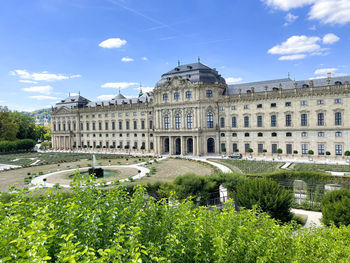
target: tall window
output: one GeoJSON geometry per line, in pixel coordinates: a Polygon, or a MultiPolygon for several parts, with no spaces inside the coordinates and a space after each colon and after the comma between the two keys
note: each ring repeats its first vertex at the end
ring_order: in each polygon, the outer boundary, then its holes
{"type": "Polygon", "coordinates": [[[292,115],[289,114],[285,115],[286,126],[291,126],[292,125],[292,121],[291,116],[292,115]]]}
{"type": "Polygon", "coordinates": [[[317,125],[320,126],[324,126],[324,113],[318,113],[317,116],[317,125]]]}
{"type": "Polygon", "coordinates": [[[249,118],[250,117],[246,116],[244,118],[244,127],[249,127],[249,118]]]}
{"type": "Polygon", "coordinates": [[[141,120],[141,129],[145,129],[145,121],[143,120],[141,120]]]}
{"type": "Polygon", "coordinates": [[[126,129],[129,130],[130,129],[130,125],[129,121],[126,121],[126,129]]]}
{"type": "Polygon", "coordinates": [[[169,116],[167,115],[165,115],[164,120],[164,129],[168,130],[169,128],[169,116]]]}
{"type": "Polygon", "coordinates": [[[89,131],[89,123],[87,121],[86,126],[86,130],[89,131]]]}
{"type": "Polygon", "coordinates": [[[119,130],[122,130],[122,121],[119,121],[119,130]]]}
{"type": "Polygon", "coordinates": [[[301,113],[301,126],[307,126],[307,114],[303,113],[302,115],[301,113]]]}
{"type": "Polygon", "coordinates": [[[108,130],[108,122],[105,122],[105,130],[108,130]]]}
{"type": "Polygon", "coordinates": [[[341,125],[342,123],[342,116],[341,112],[336,112],[335,115],[335,125],[341,125]]]}
{"type": "Polygon", "coordinates": [[[102,130],[102,124],[103,123],[99,122],[99,130],[102,130]]]}
{"type": "Polygon", "coordinates": [[[207,128],[213,128],[214,124],[213,126],[213,113],[209,112],[207,115],[207,128]]]}
{"type": "Polygon", "coordinates": [[[318,144],[318,155],[324,155],[325,153],[325,148],[324,144],[318,144]]]}
{"type": "Polygon", "coordinates": [[[277,144],[272,144],[271,147],[271,152],[273,153],[277,153],[277,144]]]}
{"type": "Polygon", "coordinates": [[[258,115],[260,116],[257,116],[257,125],[258,127],[262,127],[263,125],[262,124],[263,120],[262,116],[258,115]]]}
{"type": "Polygon", "coordinates": [[[193,122],[192,118],[192,114],[188,114],[187,117],[187,127],[188,129],[192,129],[192,120],[193,122]]]}
{"type": "Polygon", "coordinates": [[[277,125],[277,119],[276,115],[271,115],[271,127],[276,127],[277,125]]]}
{"type": "Polygon", "coordinates": [[[178,100],[180,96],[179,93],[180,92],[175,92],[174,95],[174,99],[177,100],[178,100]]]}
{"type": "Polygon", "coordinates": [[[175,127],[176,129],[180,129],[181,127],[181,123],[180,114],[176,114],[175,117],[175,127]]]}
{"type": "Polygon", "coordinates": [[[222,117],[220,119],[220,126],[221,128],[225,128],[225,119],[226,118],[222,117]]]}
{"type": "Polygon", "coordinates": [[[208,97],[209,98],[213,96],[212,90],[206,90],[206,97],[208,97]]]}
{"type": "Polygon", "coordinates": [[[137,121],[135,120],[134,119],[133,124],[134,130],[138,129],[137,128],[137,121]]]}
{"type": "Polygon", "coordinates": [[[302,144],[302,154],[308,154],[308,144],[302,144]]]}
{"type": "Polygon", "coordinates": [[[232,118],[232,127],[235,128],[237,127],[237,120],[235,116],[233,117],[232,118]]]}
{"type": "Polygon", "coordinates": [[[151,119],[149,122],[149,129],[153,129],[153,121],[151,119]]]}
{"type": "Polygon", "coordinates": [[[186,99],[190,99],[192,96],[192,95],[191,91],[186,91],[186,99]]]}
{"type": "Polygon", "coordinates": [[[115,122],[113,120],[112,125],[112,130],[115,130],[115,122]]]}
{"type": "Polygon", "coordinates": [[[342,145],[335,145],[335,154],[338,155],[342,155],[342,145]]]}
{"type": "Polygon", "coordinates": [[[163,95],[163,101],[167,101],[168,99],[168,95],[169,94],[165,93],[163,95]]]}

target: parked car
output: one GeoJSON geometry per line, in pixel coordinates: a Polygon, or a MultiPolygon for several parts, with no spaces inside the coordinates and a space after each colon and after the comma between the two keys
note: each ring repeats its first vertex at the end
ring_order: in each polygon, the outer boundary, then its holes
{"type": "Polygon", "coordinates": [[[238,153],[235,153],[230,155],[227,157],[234,159],[241,159],[242,158],[242,154],[238,153]]]}

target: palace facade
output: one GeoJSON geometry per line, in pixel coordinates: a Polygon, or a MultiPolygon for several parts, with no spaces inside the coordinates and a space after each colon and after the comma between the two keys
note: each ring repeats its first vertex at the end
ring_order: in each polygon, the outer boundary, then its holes
{"type": "Polygon", "coordinates": [[[316,155],[344,156],[345,151],[350,150],[350,76],[332,77],[329,73],[327,78],[298,81],[293,81],[289,78],[232,85],[228,85],[215,68],[208,67],[199,62],[186,65],[180,65],[163,75],[152,92],[140,93],[138,97],[128,99],[119,93],[116,97],[109,101],[93,102],[80,95],[69,96],[55,105],[52,112],[52,144],[54,150],[65,150],[77,148],[105,148],[114,151],[140,151],[157,154],[190,155],[230,154],[235,152],[260,154],[306,155],[312,151],[316,155]]]}

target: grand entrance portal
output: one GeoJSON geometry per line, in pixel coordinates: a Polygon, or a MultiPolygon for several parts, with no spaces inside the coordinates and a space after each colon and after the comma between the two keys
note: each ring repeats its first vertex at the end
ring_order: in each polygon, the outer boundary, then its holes
{"type": "Polygon", "coordinates": [[[175,143],[175,153],[176,155],[180,155],[181,153],[181,140],[180,138],[176,138],[175,143]]]}
{"type": "Polygon", "coordinates": [[[209,138],[207,141],[207,152],[210,153],[215,153],[215,143],[213,138],[209,138]]]}
{"type": "Polygon", "coordinates": [[[169,153],[169,138],[165,138],[164,141],[164,153],[169,153]]]}
{"type": "Polygon", "coordinates": [[[193,153],[193,139],[191,138],[190,137],[187,141],[187,153],[193,153]]]}

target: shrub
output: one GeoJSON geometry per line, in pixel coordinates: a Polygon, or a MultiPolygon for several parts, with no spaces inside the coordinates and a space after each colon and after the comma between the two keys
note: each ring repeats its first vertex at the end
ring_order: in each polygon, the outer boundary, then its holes
{"type": "Polygon", "coordinates": [[[298,154],[298,152],[299,151],[295,150],[294,149],[293,154],[298,154]]]}
{"type": "Polygon", "coordinates": [[[346,189],[337,190],[328,192],[324,197],[322,203],[322,208],[323,224],[328,225],[334,224],[337,226],[346,225],[350,225],[350,191],[346,189]]]}
{"type": "Polygon", "coordinates": [[[309,155],[313,155],[314,153],[314,151],[313,150],[309,150],[308,153],[309,155]]]}
{"type": "Polygon", "coordinates": [[[345,151],[344,155],[346,156],[350,156],[350,151],[345,151]]]}
{"type": "Polygon", "coordinates": [[[274,181],[267,179],[261,179],[256,178],[243,181],[238,185],[236,190],[234,194],[234,199],[236,202],[238,207],[244,207],[250,209],[256,205],[264,212],[268,213],[271,217],[283,222],[287,222],[291,220],[292,216],[290,210],[293,200],[293,196],[291,192],[280,186],[274,181]]]}
{"type": "Polygon", "coordinates": [[[279,148],[278,150],[277,148],[277,153],[280,154],[284,153],[283,152],[283,150],[279,148]]]}
{"type": "Polygon", "coordinates": [[[328,156],[332,154],[328,151],[326,151],[326,155],[328,156]]]}
{"type": "Polygon", "coordinates": [[[248,151],[249,153],[253,153],[253,149],[251,148],[249,148],[248,151]]]}

